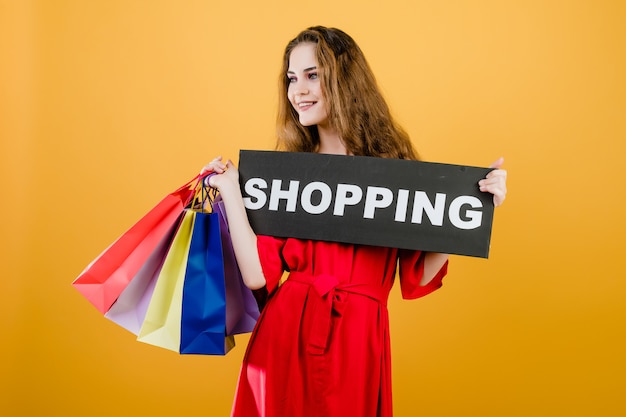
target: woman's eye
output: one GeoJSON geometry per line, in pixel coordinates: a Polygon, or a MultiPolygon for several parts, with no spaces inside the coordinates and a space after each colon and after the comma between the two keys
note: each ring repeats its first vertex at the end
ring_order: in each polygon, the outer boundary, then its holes
{"type": "Polygon", "coordinates": [[[315,72],[311,72],[313,73],[309,73],[308,76],[309,79],[316,79],[318,78],[318,74],[315,72]]]}
{"type": "Polygon", "coordinates": [[[291,83],[295,83],[297,80],[297,78],[295,77],[288,77],[288,82],[291,83]]]}

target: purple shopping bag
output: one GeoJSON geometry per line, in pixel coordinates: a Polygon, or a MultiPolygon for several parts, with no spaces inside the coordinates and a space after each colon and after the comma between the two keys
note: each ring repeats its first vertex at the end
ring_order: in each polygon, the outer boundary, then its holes
{"type": "Polygon", "coordinates": [[[257,303],[251,290],[245,286],[236,260],[228,226],[226,214],[223,201],[219,195],[213,200],[213,212],[219,215],[220,228],[224,265],[224,270],[226,294],[226,334],[231,335],[252,332],[260,313],[257,303]]]}

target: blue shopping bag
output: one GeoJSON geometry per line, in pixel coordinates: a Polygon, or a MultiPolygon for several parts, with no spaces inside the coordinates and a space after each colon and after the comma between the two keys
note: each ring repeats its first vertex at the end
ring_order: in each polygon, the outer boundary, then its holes
{"type": "Polygon", "coordinates": [[[219,217],[218,213],[207,213],[196,210],[192,235],[188,255],[184,282],[183,287],[180,344],[180,354],[205,354],[224,355],[235,346],[234,337],[226,333],[226,293],[223,255],[219,217]]]}

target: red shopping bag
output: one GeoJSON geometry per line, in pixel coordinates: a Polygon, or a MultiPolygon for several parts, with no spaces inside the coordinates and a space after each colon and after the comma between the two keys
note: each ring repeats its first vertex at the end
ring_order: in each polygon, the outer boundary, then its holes
{"type": "Polygon", "coordinates": [[[106,313],[110,308],[157,247],[162,240],[177,222],[186,206],[190,203],[195,194],[198,182],[205,176],[198,176],[193,179],[175,191],[169,194],[102,253],[75,279],[72,285],[102,313],[106,313]]]}

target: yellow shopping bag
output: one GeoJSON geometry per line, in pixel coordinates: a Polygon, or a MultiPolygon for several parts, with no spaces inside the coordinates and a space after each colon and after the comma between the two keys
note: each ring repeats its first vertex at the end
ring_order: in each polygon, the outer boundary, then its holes
{"type": "Polygon", "coordinates": [[[167,254],[157,280],[155,288],[147,310],[145,319],[141,327],[137,340],[153,345],[178,352],[180,348],[182,305],[183,287],[189,250],[193,229],[195,213],[188,209],[184,212],[182,220],[167,254]]]}

